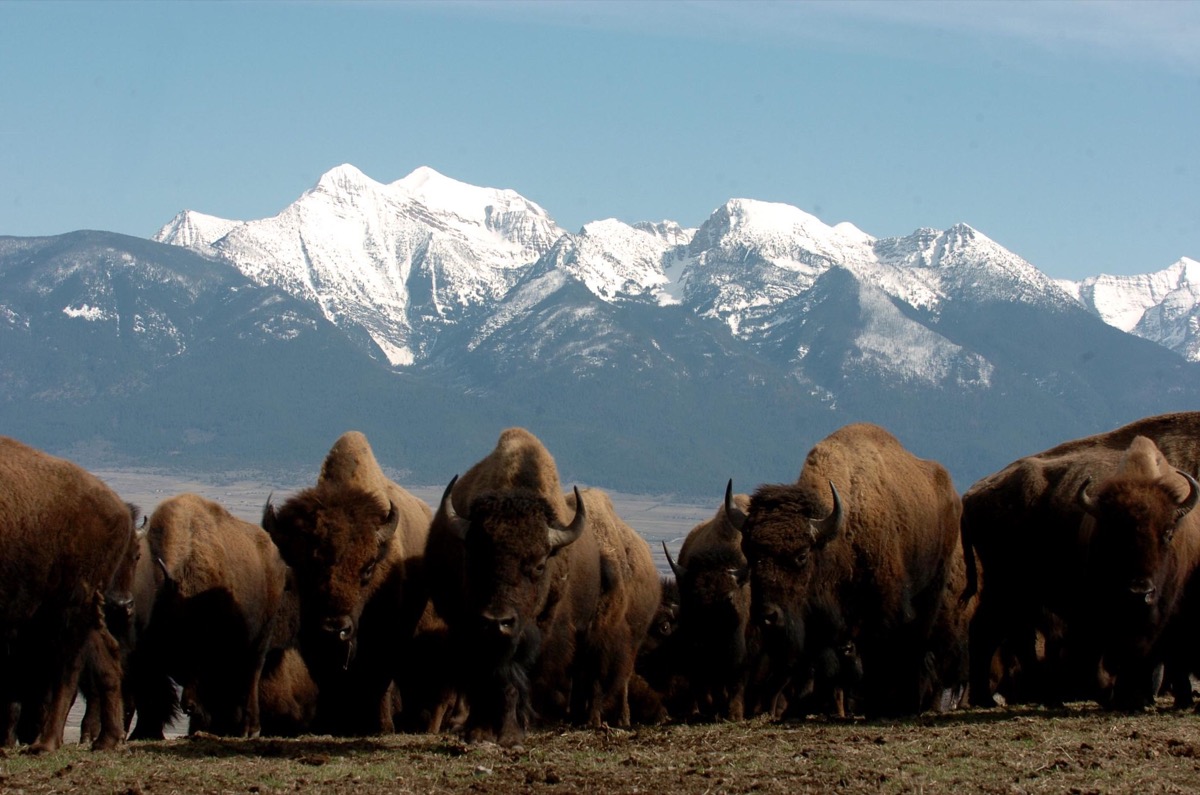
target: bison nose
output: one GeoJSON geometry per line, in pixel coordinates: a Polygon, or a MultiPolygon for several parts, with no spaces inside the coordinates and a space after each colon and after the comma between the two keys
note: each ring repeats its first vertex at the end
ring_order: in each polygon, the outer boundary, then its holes
{"type": "Polygon", "coordinates": [[[351,618],[347,615],[329,617],[322,623],[322,629],[328,634],[336,637],[339,641],[344,642],[349,641],[352,637],[354,633],[354,627],[351,618]]]}
{"type": "Polygon", "coordinates": [[[762,606],[759,611],[757,617],[758,622],[763,626],[769,628],[777,628],[782,626],[784,617],[783,611],[777,604],[771,603],[767,603],[762,606]]]}
{"type": "Polygon", "coordinates": [[[1129,590],[1132,595],[1143,598],[1146,604],[1151,604],[1154,602],[1156,595],[1156,587],[1149,579],[1143,578],[1134,578],[1129,585],[1129,590]]]}
{"type": "Polygon", "coordinates": [[[484,611],[481,615],[481,619],[486,630],[502,636],[510,636],[514,633],[517,621],[517,617],[515,613],[511,611],[506,611],[502,613],[495,613],[491,611],[484,611]]]}

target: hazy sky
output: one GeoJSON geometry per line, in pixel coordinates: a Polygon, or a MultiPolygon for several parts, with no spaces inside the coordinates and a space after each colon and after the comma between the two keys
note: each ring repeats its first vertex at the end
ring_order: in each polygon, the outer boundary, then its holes
{"type": "Polygon", "coordinates": [[[538,203],[568,230],[608,216],[630,221],[671,219],[695,227],[730,197],[791,203],[831,224],[847,220],[879,238],[966,222],[1055,277],[1152,272],[1200,252],[1200,10],[1198,2],[616,2],[26,3],[0,1],[0,235],[48,235],[89,227],[147,237],[185,207],[234,220],[274,216],[337,164],[350,162],[378,181],[391,183],[423,164],[471,184],[513,189],[538,203]]]}

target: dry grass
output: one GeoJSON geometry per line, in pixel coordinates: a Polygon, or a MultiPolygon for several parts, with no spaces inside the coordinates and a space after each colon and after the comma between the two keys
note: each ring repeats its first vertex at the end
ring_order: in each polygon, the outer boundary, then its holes
{"type": "Polygon", "coordinates": [[[1164,709],[1131,716],[1106,713],[1086,704],[1058,710],[1022,709],[973,710],[900,722],[830,721],[779,724],[760,719],[740,724],[650,727],[631,731],[545,730],[530,736],[522,750],[466,745],[449,736],[404,736],[351,740],[312,737],[290,740],[239,741],[204,738],[130,744],[115,752],[93,753],[75,746],[41,758],[12,753],[0,760],[0,791],[7,793],[126,793],[164,795],[171,793],[407,793],[469,792],[634,793],[804,792],[1189,793],[1200,790],[1200,718],[1164,709]]]}

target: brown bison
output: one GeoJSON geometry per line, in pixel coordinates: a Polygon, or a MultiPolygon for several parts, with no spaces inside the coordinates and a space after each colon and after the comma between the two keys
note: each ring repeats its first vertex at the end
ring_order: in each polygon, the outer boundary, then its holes
{"type": "Polygon", "coordinates": [[[1111,693],[1102,691],[1103,702],[1118,708],[1141,708],[1152,704],[1158,692],[1160,666],[1167,664],[1178,704],[1191,705],[1192,637],[1196,629],[1194,612],[1180,621],[1185,591],[1200,560],[1200,513],[1193,512],[1200,498],[1200,486],[1191,475],[1173,469],[1149,438],[1136,436],[1116,472],[1093,489],[1081,489],[1080,500],[1086,514],[1083,533],[1090,540],[1086,571],[1089,613],[1081,620],[1088,638],[1093,639],[1104,681],[1113,680],[1111,693]]]}
{"type": "Polygon", "coordinates": [[[971,486],[963,496],[962,532],[967,568],[968,595],[978,590],[979,604],[970,628],[971,703],[993,705],[993,664],[1002,655],[1021,674],[1005,684],[1008,698],[1056,703],[1068,699],[1097,697],[1093,650],[1072,648],[1087,635],[1072,631],[1071,623],[1088,614],[1085,572],[1088,547],[1083,520],[1086,512],[1079,496],[1086,483],[1094,487],[1114,474],[1137,435],[1151,439],[1171,466],[1193,473],[1200,467],[1200,411],[1153,416],[1101,434],[1069,441],[1037,454],[1021,458],[971,486]],[[976,573],[976,558],[982,577],[976,573]]]}
{"type": "Polygon", "coordinates": [[[563,495],[554,460],[538,439],[524,429],[504,430],[493,452],[448,486],[432,528],[427,561],[436,584],[432,594],[439,613],[448,622],[455,650],[462,660],[460,671],[469,711],[464,728],[469,741],[496,740],[508,746],[521,740],[535,716],[569,717],[598,727],[606,715],[623,726],[629,723],[628,687],[637,650],[658,607],[660,586],[647,543],[618,518],[607,495],[594,490],[563,495]]]}
{"type": "Polygon", "coordinates": [[[295,574],[300,604],[300,650],[320,693],[314,731],[345,735],[388,733],[394,730],[393,685],[428,599],[423,558],[432,512],[428,506],[385,476],[364,434],[350,430],[335,442],[324,462],[317,484],[292,496],[276,511],[268,499],[262,522],[295,574]]]}
{"type": "Polygon", "coordinates": [[[149,624],[135,650],[140,678],[135,684],[138,721],[135,737],[157,740],[177,709],[173,700],[161,702],[168,677],[182,688],[182,707],[190,716],[189,731],[253,737],[261,733],[259,685],[284,592],[287,567],[264,529],[234,517],[222,505],[195,494],[181,494],[165,501],[152,513],[147,534],[150,555],[160,569],[162,578],[149,624]]]}
{"type": "Polygon", "coordinates": [[[750,500],[748,495],[733,495],[731,480],[727,486],[724,502],[712,518],[695,526],[684,539],[677,563],[663,546],[679,587],[678,631],[675,641],[681,672],[688,683],[691,703],[688,713],[707,719],[741,720],[745,713],[745,693],[751,661],[748,644],[750,605],[749,570],[741,546],[739,527],[743,524],[750,500]]]}
{"type": "Polygon", "coordinates": [[[6,747],[15,744],[20,722],[28,725],[31,752],[53,751],[61,746],[68,712],[74,699],[88,644],[105,700],[100,733],[92,748],[112,748],[124,738],[120,690],[121,668],[116,642],[103,621],[105,597],[136,539],[132,509],[98,479],[71,462],[45,454],[8,437],[0,437],[0,602],[0,734],[6,747]]]}
{"type": "Polygon", "coordinates": [[[927,663],[944,600],[949,567],[959,536],[960,500],[944,467],[915,457],[882,427],[858,423],[836,431],[810,450],[796,485],[761,485],[752,497],[742,529],[742,548],[749,565],[753,620],[762,628],[764,649],[791,671],[798,695],[811,690],[814,703],[827,710],[839,691],[853,693],[862,712],[869,714],[909,714],[920,711],[925,694],[931,691],[927,663]]]}

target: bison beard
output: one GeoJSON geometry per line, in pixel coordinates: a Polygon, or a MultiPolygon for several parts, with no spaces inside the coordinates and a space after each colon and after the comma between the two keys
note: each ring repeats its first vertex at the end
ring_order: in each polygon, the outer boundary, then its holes
{"type": "Polygon", "coordinates": [[[535,624],[529,624],[512,643],[495,643],[491,649],[474,648],[471,652],[478,663],[467,667],[465,690],[471,708],[464,729],[468,742],[497,741],[502,745],[512,745],[519,741],[529,729],[536,716],[532,703],[531,673],[541,651],[541,632],[535,624]]]}

